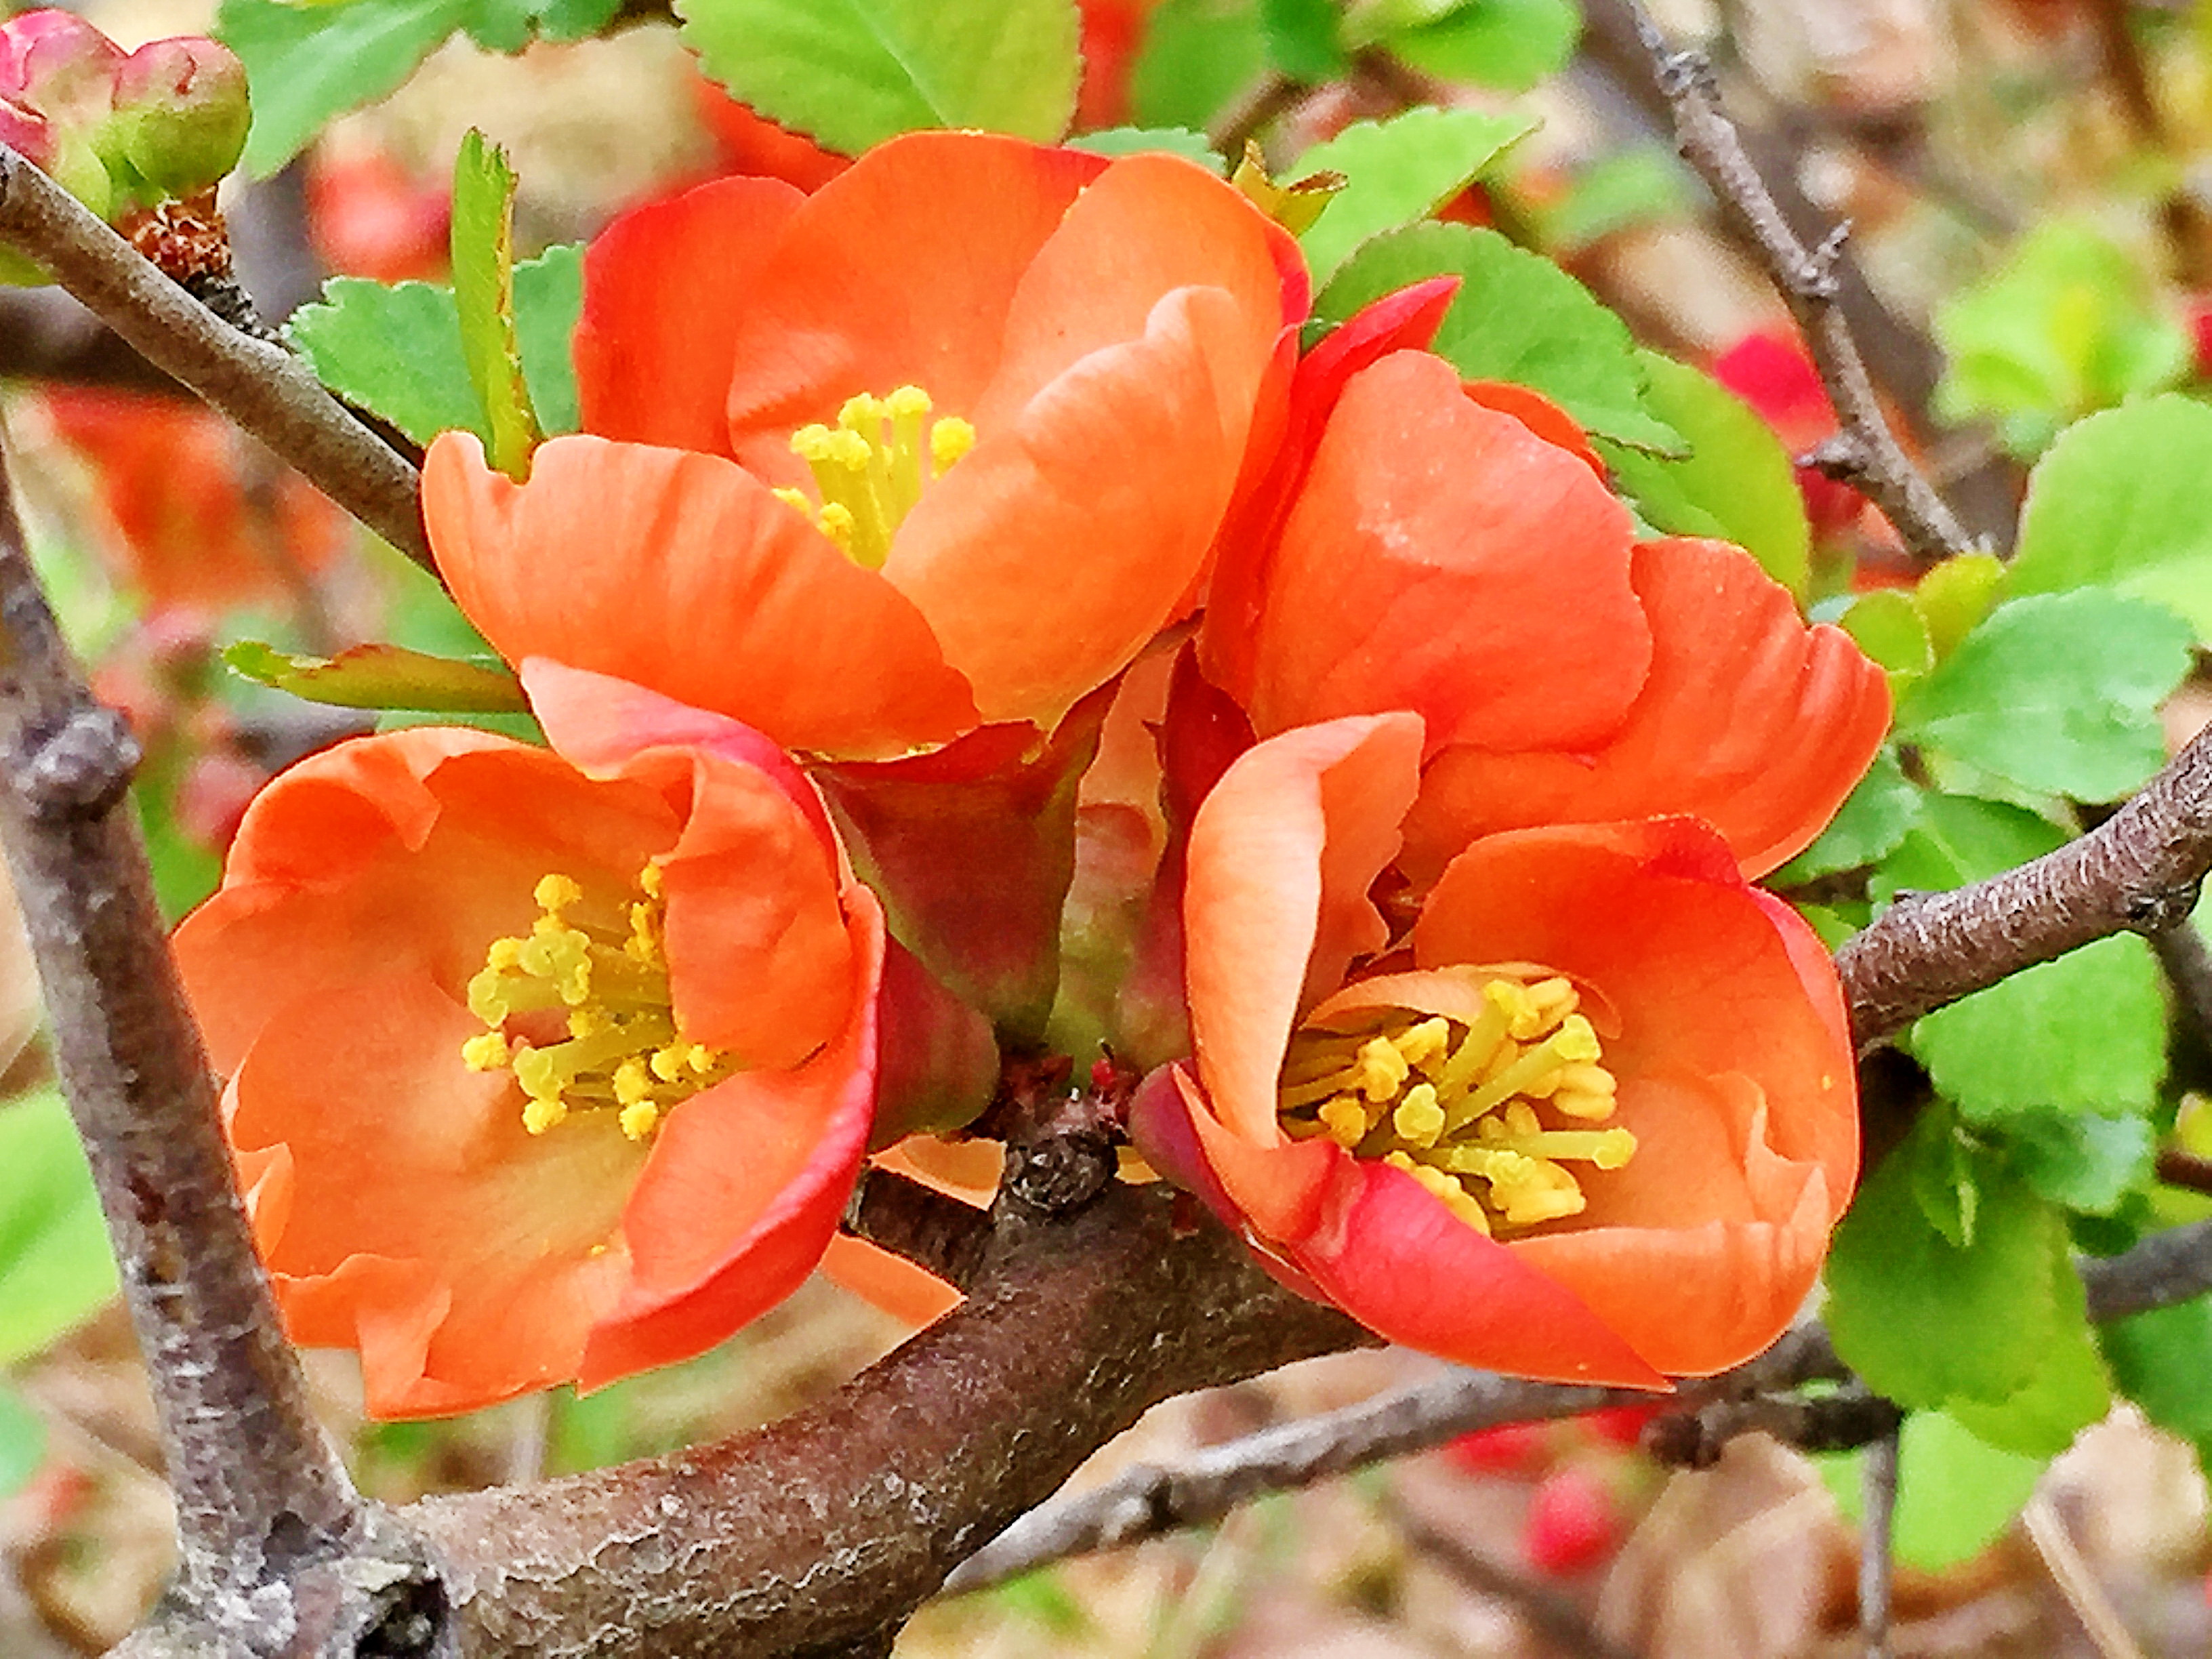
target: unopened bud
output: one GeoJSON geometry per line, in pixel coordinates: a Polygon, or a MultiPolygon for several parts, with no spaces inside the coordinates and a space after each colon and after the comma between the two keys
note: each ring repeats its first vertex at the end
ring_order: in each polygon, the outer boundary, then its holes
{"type": "Polygon", "coordinates": [[[42,116],[0,96],[0,140],[43,169],[50,169],[54,149],[51,127],[42,116]]]}
{"type": "Polygon", "coordinates": [[[86,127],[102,120],[111,106],[116,73],[124,60],[123,52],[101,32],[70,12],[49,9],[19,15],[0,26],[0,93],[33,108],[60,128],[86,127]]]}
{"type": "Polygon", "coordinates": [[[202,37],[180,37],[149,42],[124,60],[114,79],[114,122],[109,131],[109,154],[120,155],[161,196],[187,198],[214,184],[236,166],[252,120],[246,72],[239,59],[221,43],[202,37]]]}

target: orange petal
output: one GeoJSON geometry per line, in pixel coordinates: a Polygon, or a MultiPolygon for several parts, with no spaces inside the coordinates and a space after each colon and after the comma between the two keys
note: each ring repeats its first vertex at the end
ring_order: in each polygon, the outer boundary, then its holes
{"type": "Polygon", "coordinates": [[[1653,1364],[1568,1286],[1535,1269],[1513,1248],[1498,1243],[1459,1220],[1410,1176],[1386,1164],[1346,1159],[1328,1200],[1328,1215],[1313,1236],[1291,1246],[1288,1255],[1335,1304],[1387,1339],[1468,1365],[1540,1380],[1664,1389],[1667,1382],[1653,1364]]]}
{"type": "Polygon", "coordinates": [[[1463,383],[1463,394],[1477,404],[1514,416],[1540,437],[1579,458],[1602,483],[1608,477],[1603,462],[1595,452],[1583,428],[1556,404],[1531,388],[1508,382],[1478,380],[1463,383]]]}
{"type": "Polygon", "coordinates": [[[828,1046],[797,1070],[744,1072],[683,1102],[664,1120],[622,1219],[633,1274],[622,1298],[592,1332],[577,1379],[584,1389],[701,1352],[791,1293],[820,1261],[836,1229],[864,1152],[873,1109],[876,1074],[876,996],[884,951],[881,912],[866,889],[852,891],[854,945],[860,960],[844,1028],[828,1046]]]}
{"type": "Polygon", "coordinates": [[[809,523],[738,467],[714,457],[579,437],[556,439],[537,450],[530,483],[519,486],[486,467],[473,436],[450,432],[434,443],[424,466],[422,501],[434,548],[461,608],[510,661],[541,655],[634,683],[753,725],[786,747],[848,756],[882,756],[946,740],[975,722],[965,684],[947,667],[922,616],[878,574],[853,566],[809,523]]]}
{"type": "Polygon", "coordinates": [[[1489,752],[1505,744],[1447,748],[1431,764],[1407,828],[1409,874],[1425,878],[1473,839],[1504,829],[1686,812],[1705,818],[1727,838],[1747,876],[1764,874],[1811,843],[1877,752],[1887,728],[1890,703],[1885,676],[1836,628],[1803,624],[1790,595],[1737,546],[1712,541],[1670,538],[1637,548],[1632,574],[1654,636],[1650,672],[1623,726],[1589,752],[1489,752]]]}
{"type": "Polygon", "coordinates": [[[878,146],[815,193],[793,215],[737,325],[726,411],[733,452],[763,477],[781,482],[802,471],[787,448],[790,432],[808,422],[832,420],[844,400],[857,392],[885,393],[903,384],[921,385],[944,414],[967,415],[999,365],[1008,311],[1021,277],[1084,186],[1109,165],[1101,158],[979,133],[915,132],[878,146]]]}
{"type": "Polygon", "coordinates": [[[1334,988],[1353,954],[1379,949],[1386,933],[1366,890],[1397,848],[1397,824],[1413,789],[1422,728],[1417,716],[1399,714],[1342,720],[1293,732],[1256,746],[1232,764],[1199,810],[1191,830],[1184,908],[1187,939],[1186,980],[1198,1071],[1219,1122],[1255,1147],[1274,1146],[1283,1139],[1276,1118],[1279,1076],[1291,1030],[1301,1008],[1334,988]]]}
{"type": "Polygon", "coordinates": [[[534,1138],[522,1127],[520,1092],[509,1075],[472,1073],[459,1061],[459,1044],[482,1027],[453,998],[417,976],[359,979],[346,990],[302,996],[283,1006],[240,1065],[229,1132],[242,1153],[283,1146],[290,1160],[291,1202],[280,1236],[264,1243],[289,1327],[299,1341],[361,1345],[372,1408],[385,1415],[468,1409],[574,1376],[589,1326],[614,1297],[623,1260],[609,1245],[644,1153],[611,1123],[582,1120],[534,1138]],[[343,1090],[347,1109],[333,1109],[333,1090],[343,1090]]]}
{"type": "MultiPolygon", "coordinates": [[[[1295,1142],[1278,1133],[1271,1142],[1257,1143],[1224,1126],[1200,1088],[1181,1064],[1170,1068],[1173,1101],[1179,1101],[1196,1149],[1211,1179],[1189,1184],[1212,1204],[1217,1190],[1222,1200],[1214,1206],[1229,1224],[1275,1249],[1307,1237],[1320,1223],[1324,1199],[1349,1154],[1325,1137],[1295,1142]]],[[[1188,1174],[1188,1159],[1176,1167],[1188,1174]]]]}
{"type": "Polygon", "coordinates": [[[1626,712],[1650,664],[1650,635],[1629,580],[1630,526],[1626,512],[1575,457],[1534,435],[1521,422],[1470,403],[1449,364],[1423,353],[1399,352],[1355,376],[1339,401],[1273,556],[1256,650],[1250,710],[1261,733],[1340,715],[1404,707],[1424,714],[1432,749],[1459,741],[1513,748],[1590,744],[1608,735],[1626,712]]]}
{"type": "Polygon", "coordinates": [[[731,177],[620,216],[593,240],[584,256],[584,307],[572,343],[584,429],[606,438],[722,453],[730,449],[726,411],[737,333],[754,307],[753,283],[786,222],[805,197],[778,179],[731,177]]]}
{"type": "Polygon", "coordinates": [[[1203,562],[1242,463],[1246,427],[1265,359],[1249,356],[1249,316],[1220,289],[1179,289],[1154,307],[1141,337],[1092,352],[1053,381],[927,491],[897,532],[882,574],[928,618],[950,665],[967,677],[984,719],[1054,726],[1076,701],[1126,666],[1173,616],[1203,562]]]}
{"type": "Polygon", "coordinates": [[[915,1329],[933,1322],[963,1301],[961,1292],[915,1263],[857,1237],[840,1233],[832,1238],[819,1266],[825,1278],[915,1329]]]}

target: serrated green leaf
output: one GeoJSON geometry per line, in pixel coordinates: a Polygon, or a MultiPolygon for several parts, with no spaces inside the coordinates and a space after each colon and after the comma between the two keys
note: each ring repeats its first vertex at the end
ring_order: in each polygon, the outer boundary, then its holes
{"type": "Polygon", "coordinates": [[[39,1352],[103,1305],[116,1294],[118,1281],[106,1231],[79,1142],[61,1096],[52,1088],[0,1107],[0,1167],[9,1173],[0,1186],[0,1366],[39,1352]]]}
{"type": "Polygon", "coordinates": [[[1601,452],[1638,513],[1656,528],[1674,534],[1715,537],[1740,544],[1754,555],[1766,573],[1802,599],[1809,580],[1810,532],[1790,458],[1764,420],[1711,376],[1648,350],[1637,355],[1647,386],[1644,406],[1687,441],[1688,454],[1674,458],[1601,446],[1601,452]]]}
{"type": "MultiPolygon", "coordinates": [[[[2033,1493],[2047,1461],[2002,1450],[1980,1439],[1943,1412],[1918,1412],[1909,1416],[1901,1431],[1892,1545],[1897,1559],[1926,1571],[1942,1571],[1978,1557],[1998,1539],[2033,1493]]],[[[1861,1453],[1817,1457],[1823,1479],[1845,1513],[1856,1520],[1862,1514],[1861,1453]]]]}
{"type": "Polygon", "coordinates": [[[1994,416],[2014,454],[2033,455],[2049,443],[2066,422],[2171,386],[2185,374],[2191,359],[2189,338],[2177,320],[2163,313],[2146,265],[2087,222],[2056,219],[2037,226],[1990,275],[1959,293],[1936,313],[1935,331],[1948,362],[1936,395],[1936,412],[1948,422],[1994,416]]]}
{"type": "Polygon", "coordinates": [[[527,480],[531,453],[542,436],[523,371],[514,310],[513,226],[515,177],[502,151],[472,127],[462,139],[455,162],[451,238],[453,289],[462,356],[483,413],[489,465],[520,483],[527,480]]]}
{"type": "Polygon", "coordinates": [[[2107,1216],[2152,1177],[2155,1138],[2149,1121],[2139,1115],[2106,1115],[2038,1107],[2009,1112],[1993,1127],[2014,1167],[2041,1196],[2075,1212],[2107,1216]]]}
{"type": "MultiPolygon", "coordinates": [[[[326,284],[322,301],[300,308],[285,327],[287,335],[325,385],[350,401],[380,416],[416,441],[426,445],[442,429],[468,429],[489,444],[485,419],[463,357],[457,307],[450,288],[416,281],[388,285],[357,278],[337,278],[326,284]]],[[[523,363],[532,397],[549,434],[576,430],[580,424],[574,374],[568,343],[581,303],[580,245],[562,245],[514,268],[514,302],[523,363]]]]}
{"type": "Polygon", "coordinates": [[[1422,221],[1456,196],[1505,149],[1535,128],[1533,118],[1421,107],[1382,122],[1360,121],[1304,153],[1283,176],[1294,179],[1317,173],[1338,173],[1346,182],[1299,240],[1318,285],[1325,284],[1360,245],[1382,234],[1422,221]]]}
{"type": "Polygon", "coordinates": [[[460,25],[471,0],[337,0],[336,4],[295,5],[278,0],[222,0],[214,33],[239,56],[247,72],[253,105],[252,123],[240,165],[254,179],[269,178],[302,149],[334,117],[386,97],[460,25]]]}
{"type": "Polygon", "coordinates": [[[1992,1446],[2018,1454],[2048,1457],[2065,1450],[2081,1430],[2102,1419],[2111,1408],[2112,1388],[2087,1316],[2085,1291],[2066,1250],[2057,1250],[2050,1267],[2055,1316],[2033,1377],[2026,1386],[1998,1402],[1953,1399],[1945,1409],[1966,1429],[1992,1446]]]}
{"type": "Polygon", "coordinates": [[[2032,471],[2020,526],[2018,550],[2005,579],[2008,592],[2031,595],[2100,584],[2166,605],[2191,622],[2200,642],[2212,642],[2212,495],[2203,483],[2212,473],[2212,408],[2193,398],[2167,395],[2090,416],[2062,433],[2032,471]]]}
{"type": "Polygon", "coordinates": [[[1905,776],[1892,750],[1885,748],[1814,844],[1771,877],[1770,884],[1786,890],[1824,875],[1870,866],[1895,850],[1920,820],[1923,793],[1905,776]]]}
{"type": "Polygon", "coordinates": [[[2162,765],[2166,753],[2155,709],[2189,670],[2191,631],[2164,607],[2087,587],[2067,593],[2033,596],[2003,605],[1970,634],[1947,661],[1917,685],[1898,712],[1898,738],[1935,750],[2031,790],[2051,792],[2086,801],[2107,801],[2128,793],[2162,765]]]}
{"type": "Polygon", "coordinates": [[[1267,38],[1256,0],[1164,0],[1147,15],[1142,46],[1130,73],[1131,112],[1142,125],[1207,130],[1233,100],[1256,82],[1267,66],[1267,38]]]}
{"type": "Polygon", "coordinates": [[[1545,393],[1591,433],[1626,444],[1681,449],[1683,436],[1650,412],[1638,354],[1626,325],[1559,266],[1487,229],[1428,222],[1384,234],[1364,244],[1338,271],[1316,302],[1316,316],[1339,324],[1373,301],[1432,276],[1457,275],[1462,283],[1432,346],[1468,379],[1512,381],[1545,393]]]}
{"type": "Polygon", "coordinates": [[[528,702],[514,673],[495,659],[472,662],[431,655],[390,644],[367,644],[346,649],[333,658],[295,655],[250,640],[228,646],[222,653],[225,663],[243,677],[312,702],[348,708],[456,713],[527,713],[528,702]]]}
{"type": "Polygon", "coordinates": [[[386,285],[360,278],[337,278],[326,284],[323,301],[300,308],[285,327],[288,337],[331,391],[384,418],[415,441],[426,445],[441,430],[459,428],[486,437],[481,405],[469,379],[451,289],[420,281],[386,285]]]}
{"type": "Polygon", "coordinates": [[[1991,1154],[1970,1153],[1976,1197],[1971,1243],[1956,1245],[1922,1211],[1923,1164],[1935,1160],[1950,1181],[1956,1131],[1949,1113],[1930,1109],[1869,1177],[1834,1237],[1826,1269],[1826,1319],[1838,1353],[1874,1389],[1911,1407],[1942,1407],[1960,1399],[1999,1405],[2034,1382],[2046,1347],[2063,1334],[2063,1312],[2054,1291],[2053,1262],[2067,1262],[2067,1235],[2059,1215],[1991,1154]]]}
{"type": "Polygon", "coordinates": [[[20,1393],[0,1378],[0,1501],[23,1489],[36,1474],[45,1460],[46,1437],[45,1422],[20,1393]]]}
{"type": "Polygon", "coordinates": [[[1110,157],[1147,153],[1163,153],[1178,155],[1219,174],[1226,171],[1226,163],[1203,133],[1183,128],[1121,127],[1077,135],[1067,139],[1066,147],[1110,157]]]}
{"type": "Polygon", "coordinates": [[[2110,1114],[2146,1110],[2154,1103],[2166,1073],[2166,1024],[2162,976],[2146,942],[2128,935],[2098,941],[2051,962],[2037,965],[1918,1020],[1906,1042],[1942,1094],[1955,1102],[1971,1122],[2044,1107],[2070,1112],[2110,1114]]]}
{"type": "MultiPolygon", "coordinates": [[[[1048,143],[1060,138],[1073,115],[1079,72],[1079,15],[1073,0],[676,0],[684,42],[698,54],[703,71],[759,113],[842,153],[855,155],[902,131],[942,128],[992,131],[1048,143]]],[[[1142,114],[1146,125],[1193,125],[1142,114]]]]}
{"type": "Polygon", "coordinates": [[[476,43],[489,51],[509,54],[520,52],[534,40],[568,41],[586,38],[601,32],[620,10],[622,0],[553,0],[547,5],[532,0],[470,0],[460,25],[476,43]]]}
{"type": "Polygon", "coordinates": [[[1334,0],[1259,0],[1268,60],[1278,73],[1291,80],[1310,84],[1328,81],[1346,70],[1349,63],[1339,39],[1340,15],[1334,0]]]}
{"type": "Polygon", "coordinates": [[[1571,58],[1582,27],[1579,9],[1569,0],[1464,0],[1439,17],[1399,28],[1384,35],[1376,43],[1419,71],[1447,80],[1467,82],[1512,93],[1524,92],[1561,70],[1571,58]]]}
{"type": "Polygon", "coordinates": [[[1911,595],[1895,589],[1883,589],[1857,597],[1843,612],[1837,623],[1887,673],[1893,696],[1934,666],[1934,653],[1928,627],[1911,595]]]}

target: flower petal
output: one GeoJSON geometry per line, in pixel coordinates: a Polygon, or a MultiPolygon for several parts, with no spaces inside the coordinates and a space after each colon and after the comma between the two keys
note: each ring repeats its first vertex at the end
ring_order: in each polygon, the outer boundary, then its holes
{"type": "Polygon", "coordinates": [[[510,661],[540,655],[643,685],[679,701],[738,718],[789,748],[850,756],[890,755],[947,739],[975,723],[973,703],[914,606],[874,573],[856,568],[799,514],[736,466],[714,457],[580,437],[556,438],[536,451],[531,482],[519,486],[486,467],[473,436],[449,432],[434,443],[425,463],[422,500],[434,548],[461,608],[510,661]]]}
{"type": "Polygon", "coordinates": [[[1385,1338],[1466,1364],[1540,1380],[1665,1389],[1665,1376],[1565,1284],[1532,1267],[1516,1249],[1498,1243],[1462,1222],[1408,1174],[1389,1165],[1346,1158],[1328,1200],[1329,1214],[1314,1235],[1292,1245],[1287,1253],[1335,1304],[1385,1338]]]}
{"type": "Polygon", "coordinates": [[[1650,635],[1629,580],[1630,526],[1626,511],[1575,457],[1462,395],[1455,371],[1439,358],[1404,351],[1356,375],[1339,401],[1275,553],[1259,632],[1249,708],[1262,734],[1336,716],[1403,707],[1424,714],[1432,750],[1456,741],[1506,749],[1594,743],[1608,735],[1628,710],[1650,662],[1650,635]]]}
{"type": "Polygon", "coordinates": [[[1191,830],[1186,893],[1187,984],[1197,1065],[1214,1113],[1230,1131],[1256,1147],[1274,1146],[1284,1139],[1277,1121],[1278,1081],[1291,1030],[1301,1008],[1337,984],[1352,955],[1380,948],[1386,933],[1366,890],[1397,849],[1397,825],[1413,789],[1421,731],[1419,718],[1403,713],[1341,720],[1291,732],[1256,746],[1232,764],[1200,809],[1191,830]]]}
{"type": "Polygon", "coordinates": [[[612,439],[726,454],[730,449],[726,410],[737,334],[754,307],[753,283],[783,228],[805,196],[779,179],[731,177],[623,214],[592,241],[584,256],[584,304],[572,347],[584,429],[612,439]]]}
{"type": "Polygon", "coordinates": [[[1471,840],[1499,830],[1546,823],[1594,822],[1682,811],[1706,819],[1727,838],[1747,876],[1762,875],[1808,845],[1833,815],[1881,744],[1891,707],[1884,675],[1840,629],[1802,623],[1790,595],[1738,547],[1714,541],[1666,539],[1638,547],[1632,576],[1654,636],[1650,672],[1624,725],[1588,753],[1487,752],[1505,745],[1453,746],[1434,759],[1407,826],[1409,873],[1431,874],[1471,840]]]}

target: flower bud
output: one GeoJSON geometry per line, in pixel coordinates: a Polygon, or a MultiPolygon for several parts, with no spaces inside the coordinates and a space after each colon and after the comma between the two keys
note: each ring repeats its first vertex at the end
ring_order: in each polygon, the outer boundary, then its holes
{"type": "Polygon", "coordinates": [[[49,9],[20,15],[0,27],[0,93],[28,106],[59,126],[76,127],[98,123],[111,107],[115,77],[125,54],[103,33],[70,12],[49,9]]]}
{"type": "Polygon", "coordinates": [[[42,116],[0,95],[0,143],[3,143],[43,169],[50,167],[54,147],[51,128],[42,116]]]}
{"type": "Polygon", "coordinates": [[[242,150],[251,120],[246,72],[239,59],[222,44],[203,37],[180,37],[149,42],[125,59],[116,75],[110,154],[121,155],[161,196],[187,197],[212,185],[234,167],[242,150]]]}

